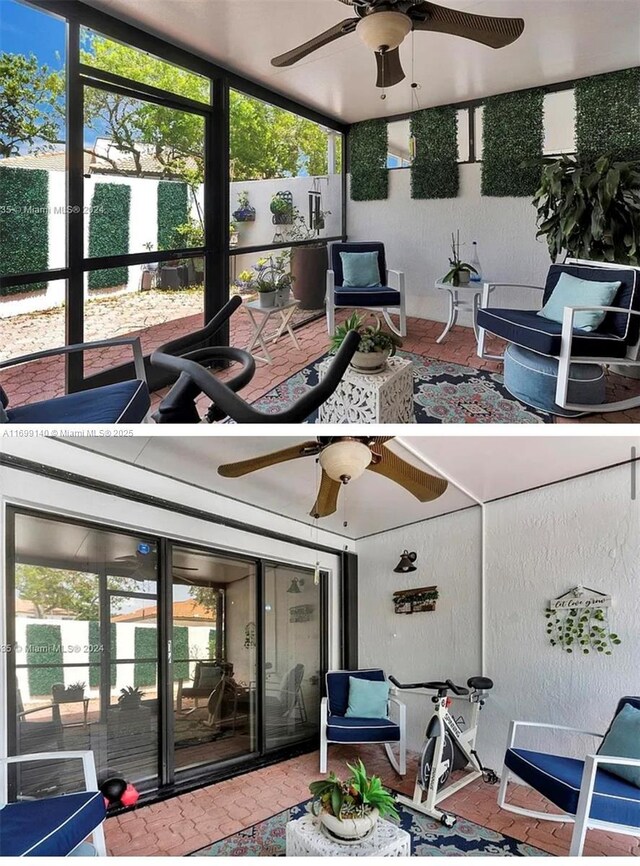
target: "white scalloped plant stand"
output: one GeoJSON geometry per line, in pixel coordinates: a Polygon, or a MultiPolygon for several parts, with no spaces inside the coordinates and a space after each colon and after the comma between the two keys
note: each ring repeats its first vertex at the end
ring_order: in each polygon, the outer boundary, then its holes
{"type": "Polygon", "coordinates": [[[309,814],[286,824],[286,857],[299,856],[350,856],[409,857],[411,852],[411,838],[407,832],[385,820],[379,819],[371,836],[357,844],[342,844],[326,835],[318,819],[309,814]]]}
{"type": "MultiPolygon", "coordinates": [[[[412,361],[403,358],[393,357],[388,359],[388,367],[382,373],[366,374],[356,371],[349,367],[334,393],[319,410],[318,423],[385,423],[396,424],[415,423],[414,406],[412,361]]],[[[333,358],[326,358],[318,367],[320,380],[323,378],[333,358]]]]}

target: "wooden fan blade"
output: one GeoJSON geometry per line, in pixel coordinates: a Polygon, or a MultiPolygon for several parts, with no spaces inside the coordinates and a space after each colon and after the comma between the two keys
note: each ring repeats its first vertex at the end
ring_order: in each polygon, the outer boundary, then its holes
{"type": "Polygon", "coordinates": [[[430,474],[415,467],[384,447],[381,461],[376,464],[372,463],[367,467],[369,471],[382,475],[398,484],[422,502],[432,501],[440,496],[446,491],[448,484],[446,480],[430,474]]]}
{"type": "Polygon", "coordinates": [[[399,47],[392,50],[384,52],[375,52],[375,56],[377,65],[377,78],[376,85],[379,89],[393,86],[401,81],[406,77],[401,64],[400,58],[399,47]]]}
{"type": "Polygon", "coordinates": [[[360,19],[358,18],[351,18],[343,21],[324,32],[316,36],[299,46],[272,59],[271,64],[276,67],[284,67],[292,65],[318,49],[354,31],[360,19]]]}
{"type": "Polygon", "coordinates": [[[323,469],[321,482],[316,501],[310,513],[312,517],[317,518],[328,516],[336,511],[338,495],[342,486],[340,482],[332,480],[323,469]]]}
{"type": "Polygon", "coordinates": [[[526,24],[522,18],[497,17],[473,14],[451,9],[429,2],[416,3],[407,13],[412,17],[414,30],[439,32],[463,37],[497,49],[512,44],[522,35],[526,24]],[[427,18],[421,20],[423,13],[427,18]]]}
{"type": "Polygon", "coordinates": [[[245,460],[219,466],[218,474],[224,477],[236,478],[264,468],[316,453],[320,450],[319,443],[311,441],[300,444],[278,451],[245,460]]]}

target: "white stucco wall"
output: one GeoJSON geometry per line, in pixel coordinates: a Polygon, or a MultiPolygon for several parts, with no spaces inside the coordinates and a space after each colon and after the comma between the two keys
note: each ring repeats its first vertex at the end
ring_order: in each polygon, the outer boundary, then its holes
{"type": "MultiPolygon", "coordinates": [[[[379,240],[385,242],[388,267],[405,271],[408,315],[443,321],[447,319],[447,295],[435,291],[433,283],[447,272],[452,232],[460,229],[463,259],[472,255],[472,241],[477,241],[484,278],[496,282],[542,285],[550,262],[546,243],[536,240],[535,211],[529,198],[493,198],[481,196],[481,164],[460,165],[460,192],[458,198],[439,200],[413,200],[410,193],[410,169],[401,169],[389,171],[389,197],[386,201],[347,202],[347,228],[349,240],[379,240]]],[[[538,309],[539,292],[495,290],[492,305],[538,309]]],[[[461,315],[460,324],[471,325],[470,315],[461,315]]]]}

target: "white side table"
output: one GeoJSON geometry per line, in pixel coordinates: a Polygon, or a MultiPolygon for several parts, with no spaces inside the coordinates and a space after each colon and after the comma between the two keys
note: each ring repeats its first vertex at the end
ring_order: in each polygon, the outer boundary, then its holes
{"type": "Polygon", "coordinates": [[[484,282],[470,282],[464,285],[457,286],[437,280],[434,287],[439,291],[446,291],[449,296],[449,316],[444,331],[436,341],[439,345],[443,341],[453,326],[457,323],[459,312],[464,311],[471,312],[476,342],[478,338],[477,321],[477,312],[484,287],[484,282]]]}
{"type": "MultiPolygon", "coordinates": [[[[388,359],[388,366],[385,371],[375,374],[364,374],[349,367],[333,395],[319,408],[318,423],[383,423],[398,424],[415,423],[412,361],[395,356],[388,359]]],[[[319,366],[319,378],[323,378],[334,358],[326,358],[319,366]]]]}
{"type": "Polygon", "coordinates": [[[291,325],[291,320],[297,308],[299,301],[292,298],[287,304],[269,307],[261,307],[258,301],[252,301],[243,305],[251,320],[253,327],[252,337],[245,350],[253,354],[255,359],[269,364],[274,361],[269,351],[265,342],[266,338],[275,344],[286,330],[297,349],[301,349],[291,325]],[[265,328],[272,317],[280,314],[280,324],[274,334],[266,337],[264,335],[265,328]],[[265,354],[261,356],[252,352],[257,343],[265,354]]]}
{"type": "Polygon", "coordinates": [[[357,844],[342,844],[325,833],[318,819],[309,814],[288,823],[286,827],[286,856],[313,856],[360,857],[364,856],[409,857],[411,853],[411,837],[407,832],[385,820],[379,819],[372,836],[357,844]]]}

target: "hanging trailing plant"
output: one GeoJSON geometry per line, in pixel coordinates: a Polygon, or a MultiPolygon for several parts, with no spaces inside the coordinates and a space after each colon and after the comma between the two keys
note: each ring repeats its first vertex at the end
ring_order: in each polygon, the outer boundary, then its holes
{"type": "Polygon", "coordinates": [[[614,647],[622,643],[618,635],[610,630],[608,615],[611,599],[601,593],[578,586],[551,602],[545,616],[547,621],[546,632],[551,646],[558,646],[569,654],[578,653],[586,655],[594,652],[611,656],[614,647]]]}
{"type": "Polygon", "coordinates": [[[458,196],[459,188],[458,144],[457,136],[458,132],[457,110],[451,107],[421,110],[411,115],[411,133],[415,138],[415,156],[411,169],[411,194],[413,199],[435,199],[454,198],[458,196]]]}
{"type": "Polygon", "coordinates": [[[348,138],[349,146],[349,160],[351,179],[351,200],[356,201],[366,201],[388,199],[388,171],[386,167],[388,147],[387,123],[383,120],[370,120],[355,124],[350,129],[348,138]]]}
{"type": "Polygon", "coordinates": [[[617,160],[631,161],[640,160],[640,67],[629,69],[582,79],[575,85],[576,111],[576,148],[580,157],[593,159],[610,152],[617,160]]]}
{"type": "Polygon", "coordinates": [[[483,121],[482,194],[486,196],[513,196],[518,197],[533,196],[539,187],[541,170],[539,162],[542,158],[544,135],[543,110],[543,90],[535,89],[505,94],[488,98],[484,106],[483,121]]]}

